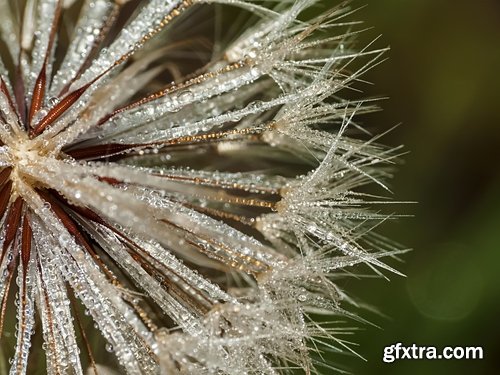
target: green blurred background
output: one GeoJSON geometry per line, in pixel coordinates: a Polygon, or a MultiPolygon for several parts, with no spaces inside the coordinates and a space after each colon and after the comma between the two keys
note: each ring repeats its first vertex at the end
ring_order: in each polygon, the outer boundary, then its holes
{"type": "MultiPolygon", "coordinates": [[[[389,60],[368,73],[364,78],[376,84],[362,88],[368,96],[385,95],[391,98],[381,103],[385,111],[370,116],[366,123],[380,131],[402,122],[401,126],[384,139],[384,143],[403,144],[409,152],[392,185],[395,199],[415,201],[419,204],[398,207],[401,211],[415,216],[384,226],[383,233],[415,250],[403,257],[405,262],[396,266],[408,277],[391,276],[391,283],[379,279],[350,280],[342,286],[365,302],[378,307],[389,319],[368,313],[362,315],[382,328],[364,327],[352,340],[361,343],[358,352],[366,358],[367,362],[354,358],[347,358],[347,368],[355,374],[500,374],[500,292],[500,169],[500,105],[499,101],[500,37],[500,2],[493,0],[466,1],[436,0],[355,0],[354,7],[369,3],[354,15],[374,28],[363,35],[365,43],[382,33],[378,44],[390,45],[389,60]],[[484,346],[485,359],[481,361],[397,361],[389,365],[382,362],[383,347],[398,342],[428,346],[484,346]]],[[[332,0],[324,0],[325,6],[332,4],[332,0]]]]}

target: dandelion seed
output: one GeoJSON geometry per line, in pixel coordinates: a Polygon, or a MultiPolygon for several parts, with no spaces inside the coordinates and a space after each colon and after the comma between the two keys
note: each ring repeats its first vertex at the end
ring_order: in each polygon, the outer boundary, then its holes
{"type": "Polygon", "coordinates": [[[354,317],[342,305],[350,298],[332,282],[344,269],[364,262],[377,271],[392,270],[379,259],[399,250],[367,229],[388,217],[368,209],[371,197],[355,191],[371,181],[384,187],[395,150],[349,137],[355,114],[373,111],[371,103],[339,100],[339,92],[354,85],[360,76],[376,62],[383,50],[353,50],[352,31],[332,38],[326,30],[351,24],[343,19],[351,12],[344,5],[308,21],[298,19],[316,1],[258,2],[247,0],[29,0],[0,2],[1,59],[0,64],[0,331],[4,353],[12,342],[11,374],[25,374],[39,366],[29,361],[39,346],[45,351],[47,374],[119,373],[136,374],[278,374],[301,368],[307,375],[322,369],[313,352],[334,348],[339,351],[349,348],[335,328],[315,322],[311,315],[321,313],[354,317]],[[226,36],[202,34],[199,18],[219,5],[242,8],[254,23],[226,36]],[[17,318],[15,341],[8,339],[9,326],[17,318]]]}

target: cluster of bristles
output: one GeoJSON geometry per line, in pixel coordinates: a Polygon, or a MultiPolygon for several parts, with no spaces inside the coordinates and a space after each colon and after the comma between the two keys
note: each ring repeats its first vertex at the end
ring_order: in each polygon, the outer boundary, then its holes
{"type": "Polygon", "coordinates": [[[332,36],[331,29],[356,25],[345,20],[351,12],[343,5],[311,20],[299,20],[301,13],[320,1],[302,0],[263,4],[248,0],[29,0],[0,3],[0,33],[5,50],[0,57],[0,334],[3,353],[12,354],[10,374],[44,371],[50,374],[84,374],[86,366],[96,375],[118,368],[129,374],[272,374],[337,368],[322,357],[326,353],[352,350],[342,336],[349,331],[339,323],[317,323],[316,314],[338,315],[359,320],[340,305],[354,302],[333,282],[349,268],[363,262],[380,275],[380,268],[395,272],[378,258],[399,253],[398,247],[370,230],[389,217],[367,207],[390,202],[355,190],[372,182],[384,187],[397,151],[375,144],[376,138],[356,140],[346,134],[362,130],[353,117],[377,109],[370,101],[338,99],[338,91],[351,89],[362,74],[376,63],[384,50],[365,48],[360,52],[352,50],[352,30],[332,36]],[[190,30],[216,3],[242,7],[251,25],[230,35],[201,36],[190,30]],[[46,365],[38,366],[36,353],[42,339],[46,365]],[[98,352],[101,346],[116,355],[112,361],[98,352]],[[11,331],[14,316],[17,320],[15,336],[11,331]],[[372,57],[355,67],[362,56],[372,57]],[[15,337],[14,350],[6,346],[15,337]]]}

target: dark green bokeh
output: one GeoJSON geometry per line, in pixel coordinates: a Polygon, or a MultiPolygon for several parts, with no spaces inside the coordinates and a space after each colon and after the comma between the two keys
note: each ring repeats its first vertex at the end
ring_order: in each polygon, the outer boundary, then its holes
{"type": "MultiPolygon", "coordinates": [[[[357,12],[354,18],[361,19],[374,28],[361,37],[367,42],[382,33],[379,45],[390,45],[389,60],[368,73],[365,78],[376,85],[362,87],[368,96],[385,95],[391,98],[381,103],[385,110],[366,119],[365,124],[380,131],[402,122],[401,126],[386,137],[384,143],[404,144],[409,153],[391,185],[397,200],[415,201],[419,204],[398,207],[401,211],[415,216],[383,227],[384,234],[415,250],[403,257],[406,262],[396,267],[409,277],[390,276],[391,282],[375,279],[351,280],[343,285],[350,293],[375,306],[390,318],[386,319],[369,313],[363,315],[383,328],[366,327],[352,340],[361,343],[357,351],[369,361],[364,362],[356,358],[336,359],[347,363],[350,371],[360,374],[495,374],[500,366],[499,324],[500,308],[500,284],[497,279],[500,262],[500,182],[500,105],[498,101],[500,57],[500,2],[492,0],[469,1],[419,0],[375,0],[357,12]],[[383,347],[397,342],[441,347],[448,346],[483,346],[486,358],[481,361],[397,361],[390,365],[382,363],[383,347]]],[[[353,6],[363,6],[362,1],[355,1],[353,6]]],[[[325,7],[331,4],[331,0],[324,0],[325,7]]]]}

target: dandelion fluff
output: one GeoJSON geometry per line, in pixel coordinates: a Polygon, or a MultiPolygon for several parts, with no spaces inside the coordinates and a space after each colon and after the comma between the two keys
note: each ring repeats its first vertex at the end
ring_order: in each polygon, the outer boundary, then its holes
{"type": "Polygon", "coordinates": [[[383,50],[355,47],[355,22],[348,21],[351,11],[344,3],[311,20],[304,15],[317,1],[183,0],[121,1],[105,0],[25,0],[0,3],[2,51],[0,55],[0,331],[3,353],[10,356],[10,374],[29,374],[42,370],[49,374],[282,374],[300,370],[309,375],[337,367],[320,359],[323,351],[352,351],[342,337],[344,328],[316,321],[317,314],[362,320],[348,310],[353,301],[335,282],[350,268],[363,263],[377,272],[398,272],[383,262],[384,257],[399,254],[398,247],[370,230],[390,217],[369,207],[388,202],[360,191],[365,184],[377,184],[383,192],[398,150],[378,145],[378,138],[354,137],[364,131],[354,116],[377,109],[372,100],[342,100],[342,92],[360,85],[360,76],[378,62],[383,50]],[[230,24],[215,17],[227,13],[245,16],[245,22],[230,24]],[[43,366],[38,357],[42,346],[46,358],[43,366]]]}

